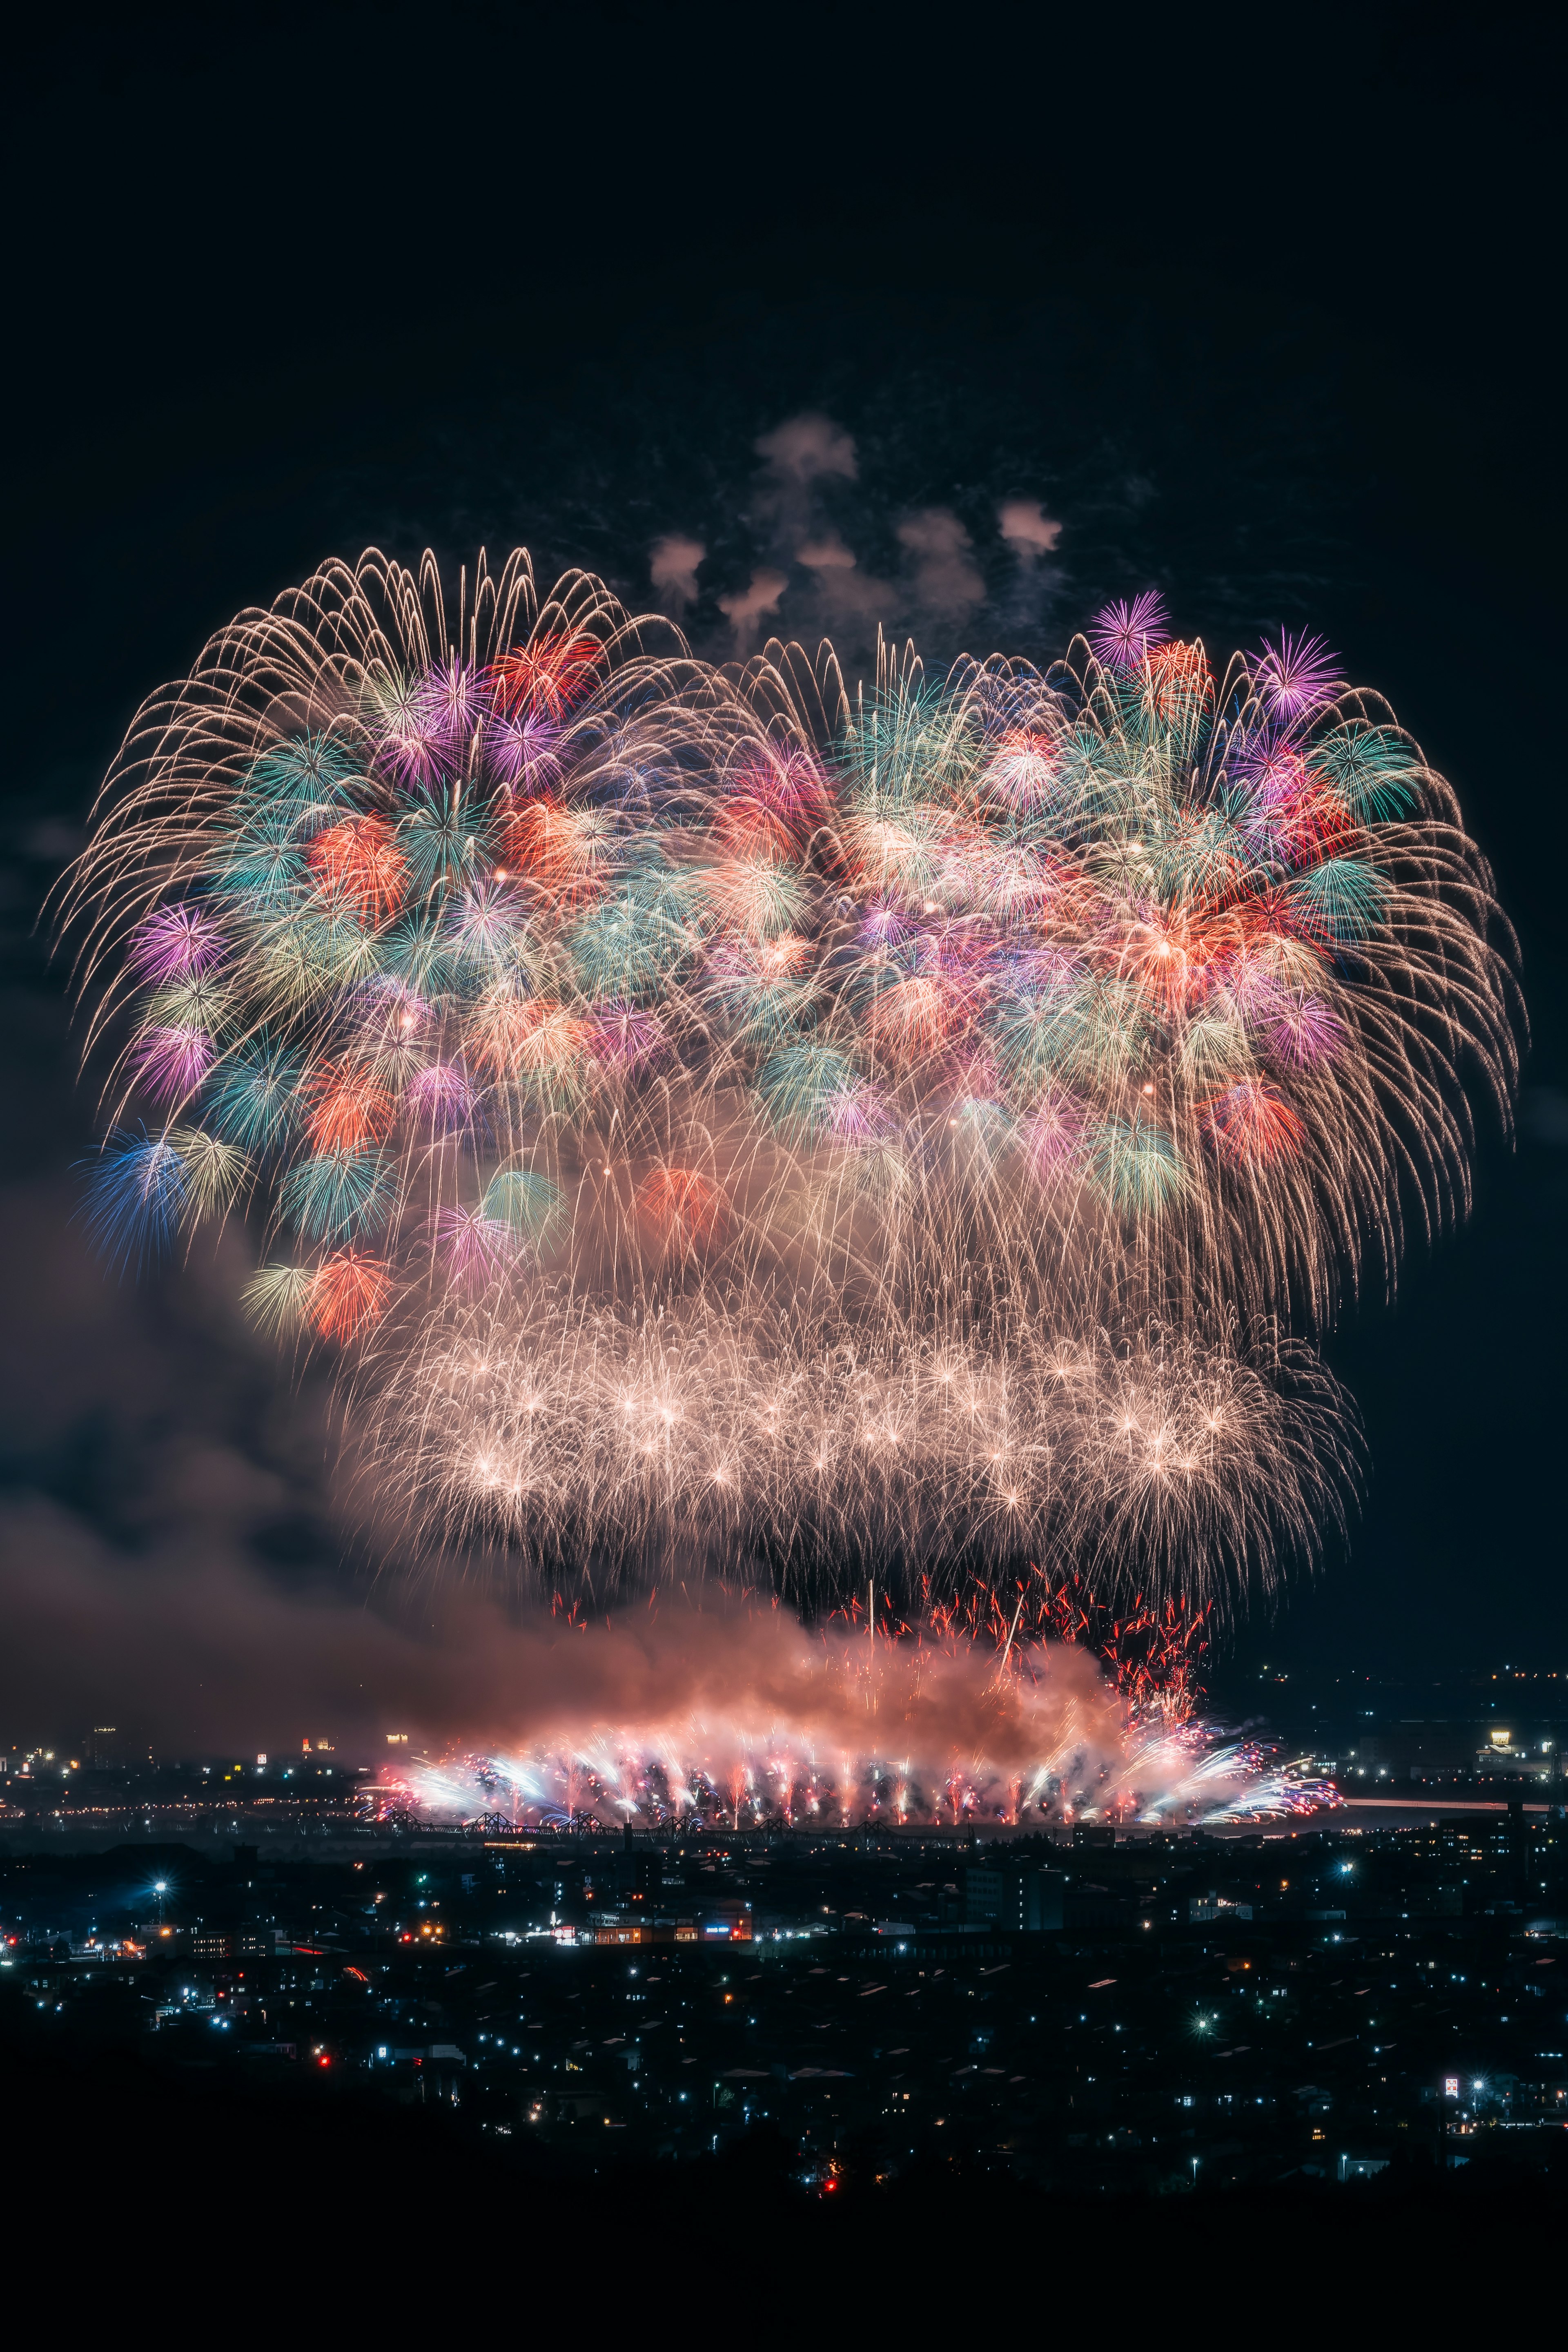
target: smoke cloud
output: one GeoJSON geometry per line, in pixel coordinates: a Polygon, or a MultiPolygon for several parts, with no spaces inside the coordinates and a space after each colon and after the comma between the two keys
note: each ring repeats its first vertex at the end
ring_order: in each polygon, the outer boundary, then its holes
{"type": "Polygon", "coordinates": [[[824,477],[854,481],[859,472],[854,438],[827,416],[810,412],[789,419],[756,440],[755,448],[779,478],[803,484],[824,477]]]}
{"type": "MultiPolygon", "coordinates": [[[[17,1739],[68,1742],[92,1723],[114,1723],[122,1739],[166,1752],[275,1751],[322,1736],[350,1755],[383,1754],[386,1732],[406,1731],[414,1744],[498,1749],[575,1748],[609,1736],[647,1754],[779,1739],[830,1764],[873,1750],[897,1759],[937,1788],[956,1766],[993,1776],[1034,1768],[1066,1744],[1105,1762],[1124,1748],[1118,1703],[1089,1656],[1071,1648],[1035,1653],[1028,1674],[998,1678],[990,1650],[915,1653],[912,1645],[815,1637],[782,1607],[666,1600],[581,1627],[537,1608],[521,1613],[473,1591],[382,1587],[368,1598],[327,1589],[288,1592],[247,1561],[195,1498],[165,1541],[132,1563],[46,1496],[16,1501],[0,1517],[0,1599],[8,1632],[0,1668],[0,1706],[17,1739]]],[[[220,1517],[235,1502],[220,1479],[220,1517]]]]}
{"type": "Polygon", "coordinates": [[[890,620],[899,606],[900,593],[894,583],[880,580],[860,569],[857,559],[835,531],[802,543],[795,560],[814,575],[819,624],[830,631],[841,630],[847,625],[855,630],[890,620]]]}
{"type": "Polygon", "coordinates": [[[652,546],[650,560],[650,577],[663,608],[679,618],[698,601],[696,572],[707,551],[703,542],[676,533],[662,538],[652,546]]]}
{"type": "Polygon", "coordinates": [[[942,618],[960,618],[986,599],[985,581],[971,559],[972,542],[968,532],[956,516],[943,509],[930,509],[915,515],[898,527],[898,540],[915,558],[915,587],[918,604],[942,618]]]}
{"type": "MultiPolygon", "coordinates": [[[[631,1616],[557,1643],[549,1694],[513,1715],[517,1727],[483,1743],[503,1764],[525,1806],[593,1810],[608,1822],[672,1797],[678,1807],[724,1791],[737,1810],[825,1811],[857,1820],[888,1803],[904,1818],[977,1806],[1014,1818],[1020,1802],[1056,1806],[1064,1791],[1125,1782],[1128,1769],[1149,1770],[1153,1748],[1130,1749],[1124,1714],[1090,1659],[1071,1648],[1039,1649],[1007,1664],[988,1650],[934,1648],[841,1631],[813,1638],[780,1609],[733,1603],[722,1609],[631,1616]]],[[[421,1794],[433,1810],[473,1812],[476,1800],[461,1766],[425,1780],[421,1794]]],[[[1162,1758],[1155,1776],[1167,1781],[1170,1758],[1162,1758]]]]}
{"type": "MultiPolygon", "coordinates": [[[[751,650],[763,615],[773,617],[778,634],[809,644],[826,634],[850,661],[863,661],[881,634],[912,633],[929,656],[958,650],[989,593],[969,526],[946,506],[922,507],[895,521],[887,495],[868,483],[856,439],[832,417],[812,410],[786,418],[751,444],[761,464],[747,506],[755,556],[748,584],[719,598],[737,652],[751,650]],[[868,551],[893,541],[904,552],[896,576],[886,577],[868,551]]],[[[1055,550],[1063,526],[1035,499],[1005,499],[994,508],[998,538],[1018,561],[1003,602],[1014,625],[1033,628],[1054,591],[1058,575],[1040,561],[1055,550]]],[[[696,602],[695,569],[706,550],[696,537],[672,533],[653,549],[653,578],[665,608],[680,615],[696,602]]]]}
{"type": "Polygon", "coordinates": [[[776,612],[789,583],[784,573],[766,568],[755,572],[747,591],[718,599],[720,608],[729,619],[738,650],[747,651],[754,642],[761,617],[776,612]]]}
{"type": "Polygon", "coordinates": [[[1044,514],[1040,501],[1019,499],[1003,501],[998,510],[998,526],[1004,541],[1027,562],[1039,556],[1055,551],[1064,525],[1044,514]]]}

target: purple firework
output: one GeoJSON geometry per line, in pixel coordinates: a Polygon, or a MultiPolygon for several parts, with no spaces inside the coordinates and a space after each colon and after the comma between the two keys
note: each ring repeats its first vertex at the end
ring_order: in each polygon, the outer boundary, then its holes
{"type": "Polygon", "coordinates": [[[211,1041],[203,1030],[183,1026],[153,1027],[138,1040],[133,1051],[140,1079],[159,1100],[169,1101],[190,1097],[201,1084],[214,1057],[211,1041]]]}
{"type": "Polygon", "coordinates": [[[450,758],[461,754],[482,722],[490,716],[490,706],[482,684],[472,665],[455,654],[442,666],[427,674],[416,692],[415,709],[423,732],[450,758]]]}
{"type": "Polygon", "coordinates": [[[432,1017],[432,1005],[397,978],[387,974],[376,974],[368,979],[359,995],[367,1018],[382,1022],[390,1031],[405,1041],[421,1032],[432,1017]]]}
{"type": "Polygon", "coordinates": [[[1293,719],[1332,702],[1343,682],[1336,658],[1322,637],[1281,632],[1278,643],[1265,640],[1258,672],[1258,685],[1276,718],[1293,719]]]}
{"type": "Polygon", "coordinates": [[[1046,946],[1029,948],[1007,959],[1004,976],[1010,984],[1021,991],[1064,993],[1083,983],[1086,967],[1082,955],[1077,950],[1046,946]]]}
{"type": "Polygon", "coordinates": [[[1162,597],[1157,591],[1145,591],[1128,603],[1121,601],[1109,604],[1097,614],[1087,631],[1089,642],[1097,659],[1110,667],[1124,670],[1138,668],[1151,649],[1167,640],[1171,633],[1168,613],[1162,597]]]}
{"type": "Polygon", "coordinates": [[[466,1074],[455,1064],[436,1062],[417,1072],[407,1087],[403,1098],[405,1110],[415,1123],[437,1133],[449,1133],[470,1125],[477,1108],[478,1097],[466,1074]]]}
{"type": "Polygon", "coordinates": [[[526,709],[514,717],[497,713],[485,722],[483,740],[486,759],[498,781],[510,789],[520,785],[529,791],[538,791],[556,780],[560,765],[558,750],[560,730],[526,709]]]}
{"type": "Polygon", "coordinates": [[[444,742],[426,715],[424,682],[398,680],[382,687],[377,692],[374,717],[379,741],[378,758],[381,767],[406,787],[424,787],[434,783],[440,771],[444,742]]]}
{"type": "Polygon", "coordinates": [[[1333,1057],[1343,1046],[1345,1033],[1343,1022],[1322,999],[1311,995],[1285,1000],[1268,1029],[1269,1043],[1279,1057],[1303,1068],[1333,1057]]]}
{"type": "Polygon", "coordinates": [[[1287,733],[1267,729],[1245,744],[1237,760],[1238,773],[1249,795],[1239,817],[1240,835],[1252,855],[1269,855],[1278,850],[1297,822],[1300,808],[1311,787],[1307,763],[1298,744],[1287,733]]]}
{"type": "Polygon", "coordinates": [[[435,1243],[444,1258],[447,1274],[450,1280],[476,1289],[486,1286],[513,1262],[517,1246],[510,1227],[476,1209],[449,1208],[439,1212],[434,1222],[435,1243]]]}
{"type": "Polygon", "coordinates": [[[1027,1130],[1027,1148],[1030,1164],[1040,1181],[1050,1182],[1067,1173],[1081,1157],[1087,1123],[1085,1109],[1076,1097],[1063,1090],[1052,1088],[1041,1097],[1027,1130]]]}
{"type": "Polygon", "coordinates": [[[212,918],[186,903],[158,908],[140,923],[130,945],[130,961],[142,979],[157,986],[177,978],[200,976],[219,961],[226,950],[227,941],[212,918]]]}
{"type": "Polygon", "coordinates": [[[618,1001],[597,1007],[592,1016],[591,1049],[601,1060],[615,1063],[627,1069],[636,1068],[657,1056],[666,1043],[664,1028],[654,1013],[618,1001]]]}

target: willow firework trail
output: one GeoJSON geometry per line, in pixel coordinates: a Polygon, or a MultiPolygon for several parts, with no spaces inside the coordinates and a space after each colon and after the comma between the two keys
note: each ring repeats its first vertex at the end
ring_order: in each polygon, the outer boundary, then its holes
{"type": "Polygon", "coordinates": [[[695,661],[665,623],[632,624],[597,582],[574,574],[539,604],[524,554],[492,579],[482,559],[449,618],[434,565],[340,564],[215,636],[190,677],[139,714],[68,890],[99,1037],[116,1046],[110,1140],[91,1176],[91,1219],[110,1255],[134,1260],[241,1212],[270,1236],[249,1304],[280,1336],[340,1347],[363,1464],[423,1542],[488,1542],[541,1563],[638,1561],[678,1545],[742,1549],[810,1582],[871,1554],[916,1571],[939,1552],[975,1563],[1040,1545],[1165,1585],[1235,1582],[1332,1525],[1354,1476],[1343,1402],[1304,1344],[1349,1286],[1393,1282],[1410,1208],[1433,1231],[1468,1203],[1470,1085],[1510,1108],[1516,1068],[1511,941],[1450,792],[1373,696],[1346,690],[1320,639],[1282,637],[1214,676],[1201,646],[1173,641],[1157,597],[1107,609],[1057,668],[967,659],[938,684],[906,653],[851,691],[833,660],[780,646],[725,672],[695,661]]]}

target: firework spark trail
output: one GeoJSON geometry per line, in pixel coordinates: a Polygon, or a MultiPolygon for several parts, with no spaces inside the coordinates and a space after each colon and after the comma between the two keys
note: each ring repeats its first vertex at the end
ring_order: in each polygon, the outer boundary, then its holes
{"type": "Polygon", "coordinates": [[[91,1176],[90,1220],[110,1255],[138,1261],[235,1213],[292,1239],[247,1293],[257,1319],[287,1339],[338,1347],[367,1482],[414,1547],[486,1544],[537,1563],[648,1564],[670,1547],[748,1548],[812,1586],[825,1567],[885,1558],[914,1577],[939,1555],[992,1567],[1042,1547],[1139,1588],[1235,1591],[1282,1549],[1311,1554],[1354,1486],[1354,1444],[1342,1398],[1303,1345],[1348,1288],[1392,1283],[1411,1212],[1429,1233],[1469,1204],[1469,1084],[1510,1110],[1517,1059],[1511,942],[1450,791],[1374,696],[1346,690],[1320,640],[1282,638],[1213,674],[1201,645],[1172,641],[1158,598],[1109,609],[1055,669],[966,660],[938,684],[907,653],[849,692],[833,659],[776,645],[728,672],[694,661],[666,624],[632,624],[597,582],[575,574],[540,604],[525,554],[492,578],[482,559],[448,616],[435,565],[339,564],[215,636],[190,677],[138,715],[66,896],[97,1039],[115,1046],[110,1139],[91,1176]]]}

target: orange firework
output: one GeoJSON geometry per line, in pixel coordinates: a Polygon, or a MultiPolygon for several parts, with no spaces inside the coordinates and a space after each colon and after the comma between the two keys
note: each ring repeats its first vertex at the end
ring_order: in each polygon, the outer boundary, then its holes
{"type": "Polygon", "coordinates": [[[724,1195],[718,1187],[696,1172],[679,1169],[658,1169],[648,1175],[638,1189],[638,1207],[669,1243],[687,1245],[709,1237],[715,1231],[724,1212],[724,1195]]]}
{"type": "Polygon", "coordinates": [[[1174,641],[1149,656],[1148,667],[1156,710],[1161,718],[1175,724],[1186,723],[1197,718],[1214,697],[1214,679],[1202,646],[1174,641]]]}
{"type": "Polygon", "coordinates": [[[876,998],[870,1029],[879,1046],[894,1057],[907,1060],[932,1055],[954,1025],[957,1012],[949,993],[939,980],[917,975],[894,984],[876,998]]]}
{"type": "Polygon", "coordinates": [[[591,1034],[588,1023],[569,1013],[554,1000],[520,995],[507,982],[486,992],[475,1008],[468,1025],[467,1044],[471,1060],[500,1079],[559,1076],[584,1062],[591,1034]]]}
{"type": "Polygon", "coordinates": [[[408,878],[407,862],[398,845],[392,824],[375,814],[350,816],[316,835],[308,851],[308,862],[326,894],[352,909],[361,918],[379,921],[393,914],[403,902],[408,878]]]}
{"type": "Polygon", "coordinates": [[[312,1146],[319,1152],[353,1153],[370,1143],[382,1140],[391,1129],[395,1108],[392,1097],[368,1069],[340,1063],[326,1065],[317,1073],[311,1087],[307,1128],[312,1146]]]}
{"type": "Polygon", "coordinates": [[[557,797],[548,792],[524,803],[507,821],[502,836],[502,871],[536,889],[559,917],[581,909],[601,893],[614,848],[611,827],[601,813],[592,808],[568,810],[557,797]]]}
{"type": "Polygon", "coordinates": [[[392,1275],[382,1262],[350,1248],[327,1258],[315,1273],[310,1288],[309,1316],[320,1337],[345,1344],[376,1323],[384,1313],[392,1292],[392,1275]]]}

